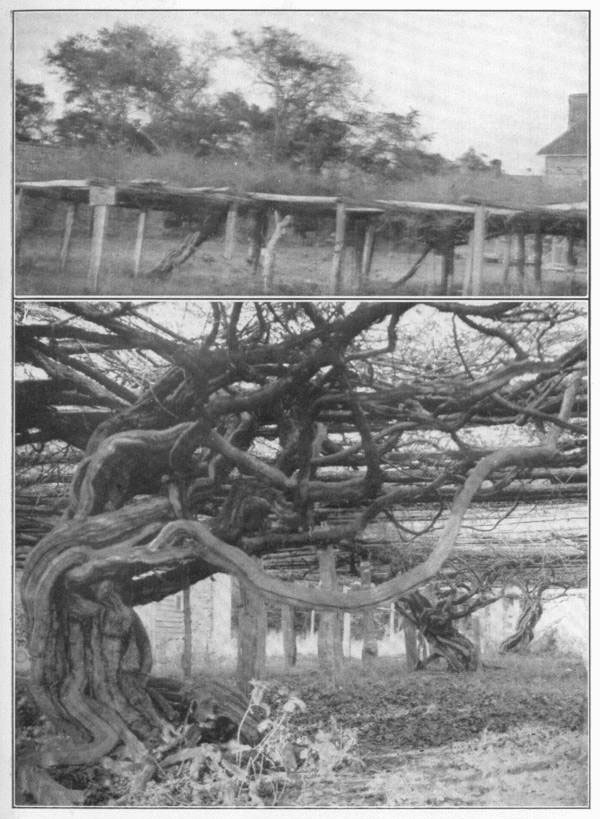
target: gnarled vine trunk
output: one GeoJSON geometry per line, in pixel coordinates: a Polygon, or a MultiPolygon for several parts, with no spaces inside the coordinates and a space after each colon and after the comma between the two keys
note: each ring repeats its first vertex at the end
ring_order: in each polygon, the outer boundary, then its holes
{"type": "MultiPolygon", "coordinates": [[[[83,430],[93,429],[86,454],[75,471],[68,507],[60,523],[34,546],[24,564],[21,592],[28,625],[31,666],[31,690],[38,706],[63,734],[22,761],[22,786],[41,789],[34,795],[38,804],[75,801],[42,771],[64,765],[91,764],[116,750],[140,764],[140,787],[163,758],[173,727],[203,692],[151,677],[151,647],[134,607],[166,597],[220,570],[235,576],[248,592],[277,605],[325,611],[334,629],[340,611],[367,611],[387,601],[405,597],[435,577],[452,551],[465,512],[490,476],[499,476],[498,489],[517,472],[580,464],[586,456],[580,427],[569,420],[579,390],[586,345],[580,343],[550,359],[525,358],[519,344],[508,336],[514,362],[485,365],[479,378],[400,381],[394,365],[380,383],[360,346],[363,333],[388,319],[387,342],[375,352],[385,357],[395,349],[397,323],[411,305],[382,303],[359,305],[346,316],[308,305],[253,305],[245,315],[240,304],[213,306],[213,325],[200,344],[145,333],[135,324],[122,324],[120,310],[72,303],[61,309],[86,322],[98,322],[102,333],[77,325],[58,369],[51,364],[67,322],[48,328],[24,324],[18,336],[25,362],[43,366],[64,406],[105,407],[107,395],[88,384],[89,362],[80,362],[70,351],[80,343],[104,346],[106,341],[155,352],[169,364],[151,387],[132,399],[126,395],[94,426],[85,414],[74,443],[79,446],[83,430]],[[332,582],[319,588],[281,580],[263,570],[255,557],[297,547],[361,558],[357,538],[371,521],[408,499],[436,498],[443,489],[450,507],[434,547],[404,564],[386,581],[345,594],[332,582]],[[423,430],[455,434],[464,426],[517,424],[530,417],[569,432],[574,442],[564,453],[554,436],[492,450],[451,449],[417,466],[400,437],[423,430]],[[348,524],[327,523],[328,509],[354,509],[348,524]]],[[[439,612],[415,606],[412,616],[432,645],[458,667],[473,667],[472,653],[439,612]]],[[[41,419],[35,412],[20,429],[25,441],[34,440],[41,419]]],[[[246,702],[234,693],[226,695],[229,710],[240,721],[246,702]]],[[[489,321],[517,308],[474,306],[489,321]]],[[[102,371],[98,385],[111,381],[102,371]]],[[[495,336],[505,345],[506,331],[495,336]]]]}

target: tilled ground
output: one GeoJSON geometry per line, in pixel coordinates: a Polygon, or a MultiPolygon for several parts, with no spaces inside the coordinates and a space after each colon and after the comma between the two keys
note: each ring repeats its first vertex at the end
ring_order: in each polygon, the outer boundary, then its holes
{"type": "Polygon", "coordinates": [[[485,732],[472,740],[451,743],[440,748],[414,751],[381,748],[364,754],[364,771],[340,771],[328,780],[307,778],[282,801],[282,805],[331,807],[336,806],[435,807],[580,807],[588,804],[587,759],[587,737],[580,731],[566,731],[533,723],[501,733],[485,732]]]}
{"type": "MultiPolygon", "coordinates": [[[[380,658],[368,667],[358,662],[346,663],[338,681],[321,674],[315,664],[305,663],[287,674],[274,667],[269,675],[275,691],[282,685],[305,703],[306,709],[293,715],[290,738],[315,740],[320,728],[328,737],[356,737],[348,753],[339,754],[340,763],[304,773],[302,766],[279,775],[284,785],[277,791],[277,806],[520,807],[580,807],[588,805],[587,722],[587,674],[584,665],[574,657],[524,656],[491,657],[488,667],[478,673],[454,674],[439,669],[407,673],[397,659],[380,658]]],[[[231,804],[225,801],[199,802],[187,774],[181,774],[158,784],[143,804],[164,805],[231,804]]],[[[46,730],[27,709],[27,696],[20,694],[18,714],[23,725],[17,731],[17,750],[37,741],[46,730]]],[[[95,780],[95,771],[88,771],[83,781],[66,785],[87,789],[86,804],[109,804],[113,794],[95,780]]]]}
{"type": "Polygon", "coordinates": [[[454,674],[443,671],[400,673],[395,663],[380,659],[367,674],[351,667],[337,685],[325,683],[313,675],[297,686],[308,707],[303,726],[310,732],[334,717],[339,724],[357,731],[358,743],[354,753],[362,765],[348,770],[340,769],[331,780],[307,778],[284,798],[285,804],[308,806],[477,806],[514,807],[583,806],[587,804],[587,685],[585,667],[574,659],[516,656],[497,659],[498,665],[474,674],[454,674]]]}

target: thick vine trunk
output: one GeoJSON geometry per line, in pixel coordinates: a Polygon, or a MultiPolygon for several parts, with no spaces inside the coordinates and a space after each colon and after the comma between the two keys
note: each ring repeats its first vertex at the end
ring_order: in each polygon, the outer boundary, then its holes
{"type": "Polygon", "coordinates": [[[204,214],[197,230],[189,234],[181,244],[174,250],[169,252],[161,261],[145,274],[148,278],[166,281],[173,273],[177,269],[194,254],[203,242],[220,232],[227,216],[227,207],[213,207],[204,214]]]}
{"type": "Polygon", "coordinates": [[[514,652],[526,650],[529,645],[532,641],[534,636],[534,629],[542,615],[543,611],[543,606],[541,598],[543,591],[543,586],[539,586],[532,591],[522,597],[521,602],[522,611],[514,633],[508,637],[500,644],[499,649],[500,653],[514,652]]]}
{"type": "Polygon", "coordinates": [[[409,618],[415,625],[426,641],[430,650],[426,660],[418,660],[416,668],[425,668],[429,663],[438,658],[442,658],[446,660],[449,670],[457,672],[462,671],[472,671],[477,669],[479,662],[477,647],[464,635],[457,628],[450,614],[445,608],[443,604],[432,604],[424,594],[417,591],[407,596],[404,600],[409,618]]]}
{"type": "MultiPolygon", "coordinates": [[[[435,576],[452,549],[466,510],[488,475],[508,465],[527,466],[553,463],[557,452],[555,439],[542,446],[513,446],[490,453],[479,459],[456,496],[438,543],[426,560],[376,587],[346,594],[336,588],[333,547],[321,550],[324,585],[320,588],[284,582],[263,571],[254,559],[235,545],[239,538],[255,535],[274,507],[277,494],[300,503],[334,495],[330,483],[303,476],[301,482],[219,434],[206,416],[164,430],[132,429],[104,437],[110,426],[97,429],[73,480],[69,506],[61,523],[32,549],[23,569],[22,598],[28,622],[32,693],[40,709],[66,736],[24,762],[26,766],[90,765],[120,745],[128,756],[152,770],[152,750],[169,735],[174,705],[152,684],[150,644],[133,606],[161,598],[219,570],[235,575],[246,589],[279,604],[321,609],[323,642],[332,668],[340,669],[342,657],[340,611],[363,610],[407,594],[435,576]],[[222,480],[233,467],[270,487],[273,498],[251,492],[227,511],[227,520],[200,523],[189,510],[190,490],[198,476],[193,455],[203,448],[229,462],[224,470],[213,470],[222,480]],[[214,535],[217,523],[222,536],[214,535]]],[[[338,363],[338,352],[322,347],[265,390],[258,403],[249,395],[218,397],[209,407],[213,415],[253,410],[276,401],[311,378],[322,367],[338,363]]],[[[469,665],[467,646],[456,633],[429,616],[421,627],[428,640],[450,660],[469,665]]],[[[336,488],[346,504],[378,487],[377,471],[372,469],[368,431],[353,403],[354,415],[363,440],[369,468],[366,477],[348,481],[336,488]]],[[[566,391],[559,420],[566,421],[575,396],[576,383],[566,391]]],[[[364,307],[375,321],[381,307],[364,307]]],[[[203,386],[206,370],[201,368],[202,378],[192,369],[203,386]]],[[[135,417],[122,414],[117,424],[135,417]]]]}

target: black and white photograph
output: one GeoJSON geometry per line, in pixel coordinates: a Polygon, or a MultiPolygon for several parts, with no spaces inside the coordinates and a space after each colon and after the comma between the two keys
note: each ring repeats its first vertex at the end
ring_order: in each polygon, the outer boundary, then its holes
{"type": "Polygon", "coordinates": [[[71,12],[33,11],[14,14],[15,94],[16,295],[238,296],[243,295],[330,296],[355,294],[377,296],[586,296],[587,288],[588,17],[586,12],[71,12]]]}
{"type": "Polygon", "coordinates": [[[135,806],[582,806],[586,804],[587,520],[586,302],[153,302],[16,302],[16,570],[21,597],[16,613],[17,776],[26,803],[135,806]]]}
{"type": "Polygon", "coordinates": [[[590,343],[594,320],[590,289],[590,11],[584,10],[40,9],[6,12],[11,28],[10,250],[5,277],[6,355],[6,530],[12,549],[6,580],[5,694],[10,740],[0,815],[56,817],[152,815],[177,810],[378,811],[559,810],[561,815],[591,808],[589,491],[590,343]]]}

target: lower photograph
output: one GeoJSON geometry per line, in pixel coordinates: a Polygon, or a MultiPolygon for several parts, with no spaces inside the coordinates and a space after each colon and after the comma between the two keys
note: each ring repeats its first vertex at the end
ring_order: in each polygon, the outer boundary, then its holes
{"type": "Polygon", "coordinates": [[[584,301],[70,301],[16,301],[14,325],[14,454],[13,735],[14,806],[367,808],[588,807],[588,420],[587,305],[584,301]]]}

